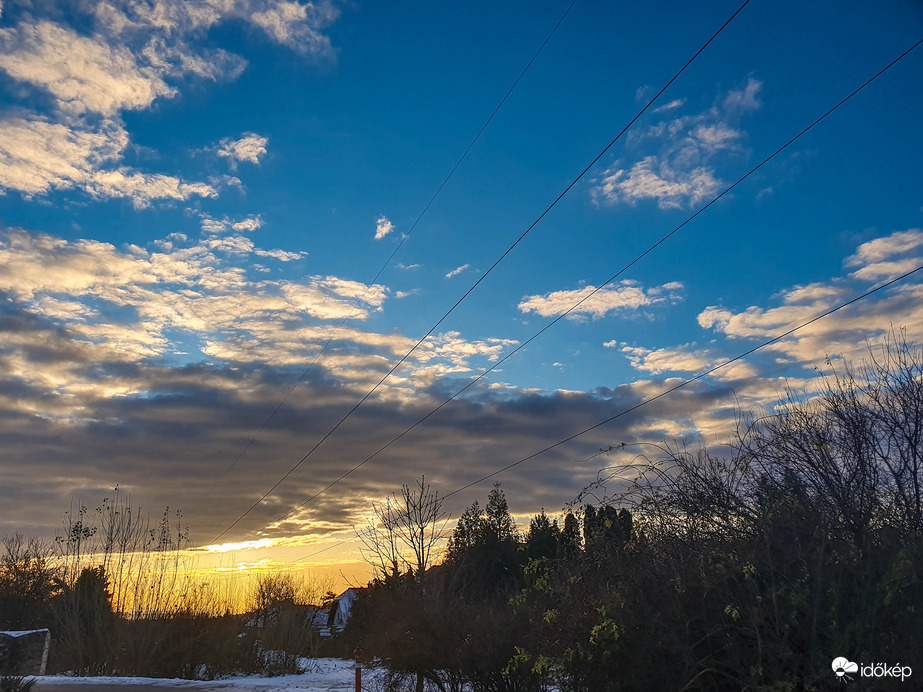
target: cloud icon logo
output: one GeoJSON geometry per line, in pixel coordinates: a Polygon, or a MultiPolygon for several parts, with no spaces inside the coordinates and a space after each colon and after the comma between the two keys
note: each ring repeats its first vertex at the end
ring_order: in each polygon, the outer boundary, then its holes
{"type": "Polygon", "coordinates": [[[857,673],[859,669],[858,664],[850,661],[844,657],[838,657],[833,660],[832,664],[832,668],[838,678],[849,678],[848,673],[857,673]]]}

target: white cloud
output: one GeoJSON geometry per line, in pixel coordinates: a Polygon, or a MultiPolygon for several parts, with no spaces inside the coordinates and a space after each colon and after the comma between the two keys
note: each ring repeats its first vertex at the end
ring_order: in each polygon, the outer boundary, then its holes
{"type": "MultiPolygon", "coordinates": [[[[923,335],[923,287],[916,278],[904,282],[815,322],[782,341],[766,348],[786,363],[800,363],[813,368],[827,355],[862,354],[867,340],[874,340],[883,335],[893,326],[906,327],[919,340],[923,335]]],[[[851,286],[845,279],[835,279],[830,282],[796,286],[781,293],[774,299],[781,303],[771,307],[751,306],[739,312],[715,305],[705,308],[698,316],[699,325],[735,339],[768,339],[795,327],[863,292],[867,286],[851,286]]],[[[854,279],[885,278],[908,264],[919,266],[923,261],[921,257],[892,261],[888,259],[895,253],[906,253],[923,247],[917,240],[917,229],[910,229],[865,243],[844,262],[848,266],[854,266],[864,258],[874,262],[849,276],[854,279]]]]}
{"type": "Polygon", "coordinates": [[[225,252],[231,254],[251,254],[254,250],[254,242],[248,238],[241,236],[229,236],[225,237],[210,239],[204,243],[210,250],[225,252]]]}
{"type": "Polygon", "coordinates": [[[328,2],[302,4],[296,1],[288,2],[284,0],[272,0],[254,5],[263,5],[264,9],[252,12],[249,17],[250,21],[279,43],[304,54],[321,55],[329,55],[332,50],[329,38],[319,31],[331,24],[339,17],[339,10],[328,2]]]}
{"type": "MultiPolygon", "coordinates": [[[[180,233],[160,241],[155,252],[132,246],[120,249],[94,241],[68,242],[52,236],[15,231],[0,237],[0,290],[36,319],[55,326],[46,334],[33,329],[0,331],[0,364],[7,376],[26,383],[45,398],[42,415],[81,417],[85,402],[138,394],[144,387],[142,374],[101,380],[86,368],[88,363],[132,363],[141,368],[161,367],[177,357],[218,359],[235,369],[243,364],[301,368],[330,344],[318,363],[328,384],[336,380],[340,397],[367,389],[378,382],[394,360],[408,352],[415,341],[394,333],[380,334],[341,324],[335,331],[323,321],[351,317],[354,325],[382,307],[390,291],[384,286],[364,284],[332,276],[314,276],[299,282],[272,279],[247,261],[247,254],[267,255],[242,236],[207,236],[197,244],[186,246],[180,233]],[[59,357],[35,362],[30,353],[36,339],[59,357]]],[[[517,342],[492,338],[470,342],[454,331],[429,337],[407,361],[406,367],[378,391],[382,400],[403,403],[418,400],[440,377],[471,372],[475,365],[497,361],[505,349],[517,342]]]]}
{"type": "MultiPolygon", "coordinates": [[[[759,107],[758,96],[762,87],[761,82],[751,78],[743,89],[731,91],[702,113],[674,118],[657,123],[631,138],[634,148],[655,147],[657,152],[649,152],[629,167],[619,162],[603,172],[591,190],[591,197],[600,204],[633,204],[643,200],[654,200],[662,209],[695,206],[718,193],[724,184],[715,170],[721,155],[742,154],[745,133],[734,125],[742,115],[759,107]]],[[[654,113],[669,113],[685,104],[684,99],[678,99],[656,109],[654,113]]]]}
{"type": "Polygon", "coordinates": [[[856,278],[868,281],[876,281],[894,278],[910,271],[921,265],[921,258],[906,258],[901,260],[879,262],[869,265],[858,270],[851,275],[856,278]]]}
{"type": "Polygon", "coordinates": [[[141,173],[125,168],[110,171],[106,170],[95,172],[91,180],[85,186],[86,190],[96,197],[129,197],[137,208],[149,206],[152,200],[163,199],[186,200],[194,196],[205,197],[216,197],[218,193],[212,185],[200,182],[187,183],[174,176],[141,173]]]}
{"type": "Polygon", "coordinates": [[[759,98],[763,88],[762,82],[750,76],[747,83],[742,89],[729,91],[724,100],[723,105],[726,110],[733,111],[753,111],[758,109],[762,105],[759,98]]]}
{"type": "Polygon", "coordinates": [[[270,250],[263,250],[257,249],[253,252],[258,256],[269,257],[284,262],[299,260],[307,256],[309,254],[303,251],[299,252],[291,252],[278,249],[270,250]]]}
{"type": "Polygon", "coordinates": [[[16,118],[0,122],[0,186],[30,194],[47,193],[51,188],[61,189],[87,183],[92,179],[93,171],[108,162],[120,158],[127,143],[127,135],[122,127],[110,121],[94,132],[75,130],[64,125],[37,119],[31,120],[16,118]]]}
{"type": "Polygon", "coordinates": [[[245,133],[240,139],[236,140],[226,138],[222,140],[218,149],[218,155],[230,159],[234,165],[239,162],[260,163],[260,158],[266,154],[267,150],[268,138],[252,133],[245,133]]]}
{"type": "MultiPolygon", "coordinates": [[[[176,233],[156,244],[157,252],[131,246],[122,249],[95,241],[68,242],[48,235],[11,231],[0,237],[0,290],[39,315],[66,322],[70,337],[104,350],[89,359],[131,361],[176,352],[167,330],[193,335],[202,342],[204,355],[253,360],[251,353],[277,364],[299,363],[329,337],[327,330],[304,325],[306,319],[366,318],[371,310],[381,310],[389,291],[381,285],[371,286],[333,276],[315,276],[301,282],[249,278],[244,270],[231,264],[251,254],[285,260],[301,258],[302,254],[256,248],[250,239],[242,236],[211,236],[192,246],[179,247],[186,239],[176,233]],[[117,307],[118,319],[109,313],[117,307]]],[[[403,337],[370,334],[343,327],[338,341],[375,349],[410,349],[403,337]]],[[[0,338],[0,352],[12,342],[0,338]]],[[[492,345],[475,353],[490,354],[492,345]]],[[[365,354],[362,358],[382,359],[379,355],[365,354]]],[[[446,360],[448,353],[435,354],[446,360]]]]}
{"type": "Polygon", "coordinates": [[[680,98],[667,103],[652,110],[655,113],[661,113],[677,109],[685,105],[687,98],[680,98]]]}
{"type": "MultiPolygon", "coordinates": [[[[12,231],[0,236],[0,289],[28,314],[53,328],[44,336],[33,330],[0,332],[0,368],[49,397],[45,412],[79,417],[87,398],[136,395],[143,387],[141,375],[101,381],[84,367],[90,363],[132,363],[142,367],[159,367],[184,353],[183,360],[212,358],[234,367],[245,364],[264,364],[274,367],[304,366],[334,336],[317,367],[343,385],[340,396],[375,385],[396,358],[408,352],[415,341],[394,333],[380,334],[341,324],[335,331],[325,321],[350,317],[354,326],[382,308],[390,292],[385,286],[368,285],[334,276],[313,276],[298,282],[276,279],[254,267],[248,256],[276,256],[276,251],[263,251],[244,236],[205,235],[201,241],[191,245],[178,233],[153,244],[155,250],[89,241],[70,242],[48,235],[12,231]],[[60,356],[33,363],[28,349],[37,339],[60,356]]],[[[378,391],[384,401],[416,401],[440,377],[471,372],[473,367],[496,361],[514,341],[491,338],[469,342],[458,331],[430,336],[407,361],[407,366],[378,391]]]]}
{"type": "Polygon", "coordinates": [[[682,299],[682,284],[674,282],[646,290],[634,281],[626,280],[597,289],[593,286],[586,286],[580,289],[556,291],[542,295],[525,296],[517,307],[524,313],[533,312],[545,317],[557,316],[565,313],[579,303],[567,316],[571,319],[579,319],[588,316],[599,320],[612,312],[621,311],[636,311],[644,307],[667,302],[674,303],[682,299]]]}
{"type": "MultiPolygon", "coordinates": [[[[265,0],[103,0],[70,6],[82,31],[30,14],[13,27],[0,28],[0,68],[15,80],[51,95],[55,107],[41,116],[28,112],[0,123],[0,188],[30,195],[47,194],[54,190],[78,189],[98,198],[127,197],[138,207],[148,206],[155,200],[186,200],[196,196],[215,197],[219,186],[241,185],[238,179],[227,176],[222,183],[187,181],[178,176],[126,167],[121,161],[130,141],[121,117],[123,111],[149,109],[158,98],[172,98],[179,92],[173,81],[191,77],[212,80],[237,78],[246,66],[246,60],[221,49],[206,48],[201,40],[208,28],[229,19],[245,20],[296,51],[318,57],[333,55],[328,38],[320,33],[337,19],[340,10],[328,2],[306,3],[265,0]]],[[[232,161],[258,164],[266,154],[267,138],[248,132],[239,140],[222,140],[219,153],[232,161]]],[[[39,16],[45,4],[41,3],[29,9],[39,16]]]]}
{"type": "Polygon", "coordinates": [[[741,132],[734,128],[729,127],[726,123],[716,123],[708,125],[700,125],[692,131],[692,136],[706,147],[712,151],[723,149],[732,148],[741,137],[741,132]]]}
{"type": "Polygon", "coordinates": [[[851,276],[862,280],[873,281],[892,278],[907,272],[923,263],[923,229],[913,228],[869,241],[860,245],[855,253],[844,261],[846,267],[859,267],[851,276]]]}
{"type": "Polygon", "coordinates": [[[232,224],[232,229],[238,231],[254,231],[258,229],[262,226],[262,219],[258,216],[252,216],[238,222],[232,224]]]}
{"type": "MultiPolygon", "coordinates": [[[[439,376],[451,372],[466,372],[470,370],[468,362],[471,357],[478,356],[486,356],[488,361],[494,362],[498,360],[504,349],[517,345],[518,341],[513,340],[492,338],[486,340],[473,342],[465,340],[459,332],[454,331],[428,337],[424,341],[416,354],[417,359],[424,363],[434,363],[439,360],[438,371],[439,376]]],[[[431,369],[422,373],[427,377],[438,374],[431,369]]]]}
{"type": "Polygon", "coordinates": [[[212,50],[201,49],[197,51],[177,38],[171,43],[163,36],[152,36],[140,53],[150,66],[166,77],[179,78],[189,75],[214,81],[237,79],[247,67],[247,61],[241,57],[228,52],[222,49],[212,50]]]}
{"type": "Polygon", "coordinates": [[[377,219],[376,230],[374,237],[375,240],[380,240],[389,234],[394,230],[394,226],[391,221],[387,219],[383,214],[377,219]]]}
{"type": "Polygon", "coordinates": [[[471,265],[466,263],[449,272],[445,276],[445,278],[452,278],[459,275],[468,269],[471,265]]]}
{"type": "Polygon", "coordinates": [[[234,221],[228,217],[219,219],[202,212],[197,212],[201,219],[200,224],[202,231],[210,235],[219,235],[230,231],[245,232],[249,232],[257,230],[262,227],[262,220],[260,216],[250,216],[237,221],[234,221]]]}
{"type": "Polygon", "coordinates": [[[89,111],[112,117],[122,110],[147,108],[159,96],[174,96],[177,90],[168,86],[152,68],[139,64],[135,56],[127,48],[110,46],[93,39],[80,36],[70,29],[47,21],[42,21],[35,25],[21,24],[15,28],[0,29],[0,67],[14,78],[45,88],[56,98],[63,109],[77,113],[89,111]]]}
{"type": "Polygon", "coordinates": [[[639,200],[648,199],[656,200],[661,208],[679,208],[687,204],[694,205],[703,200],[714,195],[720,188],[721,182],[715,178],[712,170],[706,167],[699,167],[685,171],[672,168],[668,162],[659,160],[657,156],[649,156],[632,166],[631,170],[619,169],[603,178],[595,192],[597,199],[602,199],[609,203],[635,203],[639,200]]]}
{"type": "Polygon", "coordinates": [[[40,119],[18,118],[0,122],[0,189],[19,191],[27,195],[45,194],[51,191],[78,188],[95,197],[129,197],[137,207],[144,207],[156,199],[186,200],[193,196],[214,197],[218,192],[211,184],[199,182],[186,182],[174,176],[141,173],[123,166],[111,166],[121,160],[129,139],[123,127],[112,120],[103,121],[97,130],[88,131],[40,119]]]}
{"type": "Polygon", "coordinates": [[[259,28],[271,39],[300,53],[318,56],[329,56],[332,52],[329,39],[320,32],[331,24],[339,17],[339,10],[331,2],[324,0],[318,3],[281,0],[148,0],[142,3],[135,0],[109,0],[95,3],[93,10],[98,28],[115,37],[127,38],[133,35],[147,35],[152,32],[167,37],[198,35],[215,25],[227,20],[243,20],[259,28]]]}
{"type": "MultiPolygon", "coordinates": [[[[695,373],[706,369],[715,364],[716,359],[709,351],[695,349],[693,345],[688,344],[672,348],[662,348],[653,350],[640,347],[635,347],[623,344],[620,349],[626,356],[635,369],[654,374],[661,374],[665,372],[678,372],[695,373]]],[[[605,346],[614,347],[618,345],[614,342],[608,342],[605,346]]]]}
{"type": "Polygon", "coordinates": [[[905,231],[899,231],[886,236],[863,243],[858,247],[856,252],[845,260],[845,266],[860,266],[870,263],[878,262],[915,250],[923,246],[923,230],[916,228],[905,231]]]}

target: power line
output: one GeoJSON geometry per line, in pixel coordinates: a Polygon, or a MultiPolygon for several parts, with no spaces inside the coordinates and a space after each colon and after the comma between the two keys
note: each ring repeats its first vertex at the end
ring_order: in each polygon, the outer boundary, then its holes
{"type": "MultiPolygon", "coordinates": [[[[479,478],[444,495],[443,499],[451,497],[556,448],[664,397],[697,381],[791,335],[796,332],[905,279],[923,270],[923,265],[919,266],[826,311],[733,357],[657,394],[646,399],[572,435],[479,478]]],[[[292,562],[305,560],[327,551],[347,544],[350,540],[346,540],[297,559],[292,562]]]]}
{"type": "Polygon", "coordinates": [[[923,264],[903,274],[823,313],[732,358],[639,403],[539,451],[501,468],[447,494],[444,498],[452,496],[536,457],[636,410],[650,403],[666,396],[727,366],[744,358],[758,350],[777,342],[793,333],[818,321],[922,270],[923,264]]]}
{"type": "Polygon", "coordinates": [[[216,542],[243,519],[275,490],[335,432],[407,359],[492,272],[533,229],[584,176],[621,138],[627,131],[685,71],[695,60],[724,30],[751,1],[745,0],[740,6],[631,120],[555,199],[538,217],[501,255],[427,332],[414,345],[405,355],[400,358],[371,390],[367,393],[322,437],[313,446],[278,482],[264,494],[212,541],[216,542]]]}
{"type": "Polygon", "coordinates": [[[578,0],[572,0],[549,33],[497,105],[416,218],[407,232],[401,235],[401,239],[374,277],[366,286],[365,290],[338,325],[311,362],[298,379],[237,456],[208,491],[206,496],[210,495],[236,465],[257,439],[305,378],[342,329],[347,320],[351,317],[409,237],[490,124],[573,8],[578,0]]]}
{"type": "Polygon", "coordinates": [[[413,424],[370,455],[324,487],[277,519],[273,523],[283,520],[318,497],[343,480],[401,439],[487,375],[497,368],[579,307],[670,238],[767,164],[896,64],[918,46],[918,42],[859,86],[755,166],[677,226],[578,301],[503,357],[413,424]]]}

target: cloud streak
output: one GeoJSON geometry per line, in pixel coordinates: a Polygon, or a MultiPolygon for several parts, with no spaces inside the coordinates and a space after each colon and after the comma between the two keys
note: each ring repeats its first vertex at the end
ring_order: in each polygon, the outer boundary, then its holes
{"type": "Polygon", "coordinates": [[[466,263],[446,273],[445,278],[448,279],[453,278],[461,274],[470,268],[470,264],[466,263]]]}
{"type": "Polygon", "coordinates": [[[624,280],[614,284],[610,284],[599,289],[589,285],[580,289],[556,291],[541,295],[525,296],[517,307],[524,313],[534,312],[544,317],[560,316],[569,310],[568,319],[582,319],[588,317],[599,320],[613,313],[635,312],[643,308],[664,303],[675,303],[682,300],[684,286],[678,282],[672,282],[645,290],[637,281],[624,280]],[[579,302],[579,306],[571,310],[579,302]]]}

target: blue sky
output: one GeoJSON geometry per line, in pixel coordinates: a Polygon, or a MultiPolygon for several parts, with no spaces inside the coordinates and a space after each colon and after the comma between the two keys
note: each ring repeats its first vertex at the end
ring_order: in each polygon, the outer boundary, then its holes
{"type": "MultiPolygon", "coordinates": [[[[0,530],[51,534],[72,497],[92,503],[117,484],[147,507],[182,506],[200,543],[221,532],[287,472],[496,261],[738,7],[737,3],[576,3],[425,215],[413,226],[429,200],[570,3],[309,3],[274,0],[120,0],[68,3],[3,1],[0,18],[0,474],[4,507],[0,530]],[[250,449],[227,470],[335,332],[335,339],[250,449]],[[403,238],[400,249],[373,286],[370,282],[403,238]]],[[[369,504],[424,473],[442,494],[562,439],[923,262],[920,119],[923,54],[916,50],[686,227],[394,447],[278,525],[271,522],[366,457],[621,269],[923,36],[923,11],[917,3],[753,1],[381,388],[273,494],[224,538],[239,541],[262,531],[297,554],[345,538],[367,515],[369,504]]],[[[919,343],[923,333],[920,278],[911,278],[703,381],[499,477],[519,513],[559,509],[616,458],[603,455],[582,466],[573,462],[611,444],[681,439],[719,443],[732,433],[735,406],[758,412],[773,407],[785,385],[809,390],[827,356],[855,359],[897,326],[919,343]]],[[[452,497],[453,514],[488,491],[480,487],[452,497]]]]}

